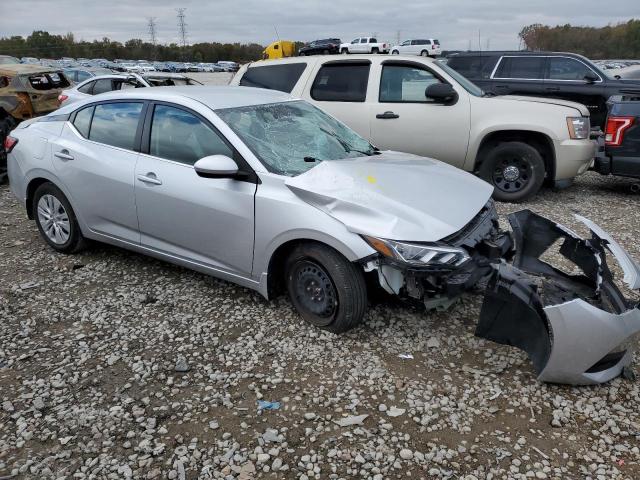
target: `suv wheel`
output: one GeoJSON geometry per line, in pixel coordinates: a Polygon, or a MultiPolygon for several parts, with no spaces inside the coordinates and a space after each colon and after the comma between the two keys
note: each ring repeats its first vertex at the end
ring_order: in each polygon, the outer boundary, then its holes
{"type": "Polygon", "coordinates": [[[33,210],[35,219],[39,232],[46,242],[55,250],[62,253],[75,253],[81,250],[85,245],[85,241],[72,208],[64,194],[52,183],[47,182],[37,188],[33,198],[33,210]]]}
{"type": "Polygon", "coordinates": [[[544,161],[539,151],[527,143],[516,141],[498,143],[484,154],[478,173],[481,178],[494,186],[493,197],[497,200],[507,202],[520,202],[537,193],[543,183],[545,175],[545,168],[544,161]]]}
{"type": "Polygon", "coordinates": [[[317,327],[336,333],[344,332],[358,325],[363,319],[367,304],[366,284],[363,273],[359,268],[333,249],[319,244],[307,243],[296,247],[289,257],[285,266],[287,290],[294,306],[304,320],[317,327]]]}
{"type": "Polygon", "coordinates": [[[420,55],[424,57],[428,57],[429,55],[427,50],[422,50],[420,55]]]}

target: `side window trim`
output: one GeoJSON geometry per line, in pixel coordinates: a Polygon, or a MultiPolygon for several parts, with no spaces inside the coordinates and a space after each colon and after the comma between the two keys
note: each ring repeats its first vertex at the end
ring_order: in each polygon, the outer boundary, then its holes
{"type": "Polygon", "coordinates": [[[440,105],[439,103],[416,101],[405,101],[401,100],[397,101],[382,101],[381,98],[382,83],[383,77],[383,71],[385,66],[406,66],[427,71],[442,83],[452,85],[447,80],[424,64],[419,62],[413,62],[409,60],[384,60],[380,65],[381,67],[379,76],[380,80],[378,87],[377,103],[412,103],[440,105]]]}
{"type": "Polygon", "coordinates": [[[172,163],[193,169],[193,165],[190,165],[172,160],[159,157],[150,154],[151,123],[156,106],[164,106],[178,109],[195,116],[214,132],[229,148],[232,152],[232,159],[237,163],[239,170],[247,172],[247,177],[239,180],[257,184],[262,183],[254,170],[229,140],[218,129],[218,128],[202,115],[183,105],[162,101],[149,101],[144,116],[143,125],[141,129],[141,136],[140,153],[155,159],[172,163]]]}

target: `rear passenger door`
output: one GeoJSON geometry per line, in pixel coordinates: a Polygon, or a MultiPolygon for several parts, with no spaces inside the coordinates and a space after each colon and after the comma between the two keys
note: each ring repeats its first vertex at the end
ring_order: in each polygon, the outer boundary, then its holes
{"type": "Polygon", "coordinates": [[[254,199],[256,184],[249,181],[227,178],[203,178],[196,173],[193,166],[197,160],[210,155],[224,155],[235,159],[240,168],[246,169],[234,148],[204,117],[184,107],[157,102],[147,113],[142,151],[135,172],[135,195],[142,245],[163,253],[176,256],[216,269],[248,277],[252,271],[254,228],[254,199]]]}
{"type": "Polygon", "coordinates": [[[508,94],[515,95],[527,95],[544,96],[544,73],[546,57],[534,55],[525,55],[521,56],[502,56],[495,68],[492,77],[493,81],[491,85],[491,89],[495,94],[502,95],[508,94]]]}
{"type": "Polygon", "coordinates": [[[95,103],[85,107],[71,115],[70,122],[66,123],[61,136],[52,142],[53,166],[72,196],[71,203],[87,225],[93,232],[135,244],[139,243],[138,221],[136,213],[134,193],[134,175],[140,142],[142,114],[146,105],[141,101],[113,101],[102,103],[95,103]]]}
{"type": "Polygon", "coordinates": [[[311,75],[302,97],[323,109],[345,123],[365,138],[370,138],[370,129],[366,104],[371,63],[369,60],[336,60],[317,63],[311,75]]]}

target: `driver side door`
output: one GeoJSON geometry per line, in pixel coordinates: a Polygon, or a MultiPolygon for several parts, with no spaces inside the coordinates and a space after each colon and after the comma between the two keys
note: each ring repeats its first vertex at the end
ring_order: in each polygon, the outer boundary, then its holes
{"type": "Polygon", "coordinates": [[[210,155],[225,155],[237,160],[235,149],[204,117],[182,106],[155,102],[149,109],[145,122],[142,151],[137,162],[135,174],[135,197],[142,245],[159,252],[224,272],[249,277],[252,269],[254,229],[254,197],[257,185],[248,181],[226,178],[203,178],[196,173],[193,165],[197,160],[210,155]]]}

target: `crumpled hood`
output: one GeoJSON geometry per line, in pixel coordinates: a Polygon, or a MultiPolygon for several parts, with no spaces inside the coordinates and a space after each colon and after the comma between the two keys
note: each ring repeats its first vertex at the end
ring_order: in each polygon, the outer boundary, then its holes
{"type": "Polygon", "coordinates": [[[299,176],[288,178],[284,183],[300,198],[330,215],[342,223],[352,232],[396,240],[430,242],[439,240],[460,230],[479,212],[489,199],[493,190],[492,186],[468,173],[436,160],[398,152],[385,152],[380,155],[333,161],[325,161],[299,176]]]}
{"type": "Polygon", "coordinates": [[[523,101],[548,104],[572,108],[579,111],[582,116],[590,116],[589,110],[583,105],[576,102],[553,98],[545,98],[533,96],[504,95],[504,96],[491,97],[495,99],[518,101],[523,101]]]}

